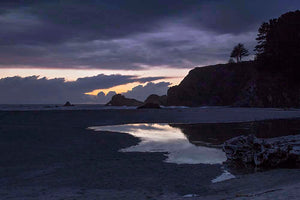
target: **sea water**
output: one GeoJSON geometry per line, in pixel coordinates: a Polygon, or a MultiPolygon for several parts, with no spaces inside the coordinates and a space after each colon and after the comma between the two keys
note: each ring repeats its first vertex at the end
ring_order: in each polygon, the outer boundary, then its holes
{"type": "Polygon", "coordinates": [[[88,128],[96,131],[100,131],[121,132],[129,134],[142,140],[136,145],[120,150],[122,152],[164,152],[167,158],[166,158],[165,162],[180,164],[220,164],[226,160],[225,154],[221,148],[217,148],[205,146],[197,146],[189,142],[185,134],[178,128],[173,127],[167,124],[152,124],[149,123],[145,124],[128,124],[124,125],[104,126],[98,126],[88,128]]]}

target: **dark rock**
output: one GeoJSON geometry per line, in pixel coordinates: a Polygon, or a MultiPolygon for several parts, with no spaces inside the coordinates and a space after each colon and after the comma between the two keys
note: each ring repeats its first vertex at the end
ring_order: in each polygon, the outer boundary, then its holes
{"type": "Polygon", "coordinates": [[[300,135],[286,136],[268,139],[262,139],[256,138],[253,134],[248,136],[241,136],[233,138],[225,142],[223,146],[223,150],[226,154],[227,158],[227,163],[239,166],[243,166],[247,167],[251,166],[267,168],[273,168],[282,166],[295,167],[299,167],[300,163],[300,135]]]}
{"type": "Polygon", "coordinates": [[[167,104],[167,97],[166,95],[160,96],[155,94],[151,94],[151,95],[147,97],[147,99],[143,102],[146,103],[151,103],[158,104],[164,106],[168,105],[167,104]]]}
{"type": "Polygon", "coordinates": [[[117,94],[112,97],[111,101],[110,101],[105,105],[108,106],[139,106],[143,105],[143,103],[137,100],[133,99],[127,98],[123,95],[119,94],[117,94]]]}
{"type": "Polygon", "coordinates": [[[73,106],[75,105],[71,104],[68,100],[64,105],[66,107],[73,106]]]}
{"type": "Polygon", "coordinates": [[[224,106],[267,107],[300,107],[300,84],[291,83],[288,78],[281,74],[270,74],[272,73],[257,70],[259,64],[254,61],[249,61],[245,62],[230,64],[222,64],[213,66],[199,67],[192,70],[188,74],[179,85],[169,88],[167,96],[167,104],[171,106],[204,106],[208,105],[215,106],[224,106]]]}
{"type": "Polygon", "coordinates": [[[168,91],[167,97],[167,101],[168,105],[181,106],[190,106],[213,105],[219,106],[228,105],[232,105],[235,101],[238,95],[252,78],[255,71],[254,67],[251,62],[242,62],[244,63],[232,64],[223,64],[211,66],[203,67],[198,67],[190,71],[189,73],[182,81],[178,86],[171,87],[168,91]]]}
{"type": "Polygon", "coordinates": [[[147,103],[143,105],[138,107],[138,109],[160,109],[161,108],[159,104],[155,103],[147,103]]]}

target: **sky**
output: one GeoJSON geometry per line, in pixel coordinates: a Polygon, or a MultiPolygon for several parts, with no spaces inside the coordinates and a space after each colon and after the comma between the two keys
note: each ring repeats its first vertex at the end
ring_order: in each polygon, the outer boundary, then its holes
{"type": "Polygon", "coordinates": [[[161,95],[166,94],[168,88],[179,83],[182,79],[192,68],[202,66],[227,62],[233,46],[239,43],[244,43],[251,53],[249,59],[253,58],[253,50],[256,43],[255,39],[258,29],[262,22],[275,18],[286,12],[300,9],[300,0],[156,0],[64,0],[0,0],[0,103],[63,103],[68,100],[74,103],[106,103],[115,93],[122,93],[127,97],[143,100],[150,94],[155,93],[161,95]]]}

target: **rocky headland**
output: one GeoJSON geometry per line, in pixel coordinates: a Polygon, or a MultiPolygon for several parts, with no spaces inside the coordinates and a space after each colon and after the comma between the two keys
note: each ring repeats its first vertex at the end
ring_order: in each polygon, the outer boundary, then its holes
{"type": "Polygon", "coordinates": [[[187,76],[183,79],[179,85],[171,87],[168,91],[166,95],[161,96],[154,94],[152,94],[143,102],[133,99],[129,99],[120,94],[113,96],[111,100],[105,105],[120,106],[141,106],[149,103],[161,106],[188,106],[192,107],[201,106],[223,106],[246,107],[280,107],[284,108],[295,107],[300,107],[300,82],[291,81],[290,79],[281,74],[268,72],[257,70],[259,64],[255,61],[249,61],[245,62],[222,64],[203,67],[198,67],[191,70],[187,76]]]}
{"type": "Polygon", "coordinates": [[[190,71],[189,73],[182,81],[179,85],[169,88],[167,96],[167,104],[171,106],[228,106],[251,107],[299,107],[300,103],[300,93],[299,84],[292,83],[286,78],[280,74],[274,74],[266,72],[257,71],[258,64],[254,61],[249,61],[247,62],[222,64],[204,67],[198,67],[190,71]]]}

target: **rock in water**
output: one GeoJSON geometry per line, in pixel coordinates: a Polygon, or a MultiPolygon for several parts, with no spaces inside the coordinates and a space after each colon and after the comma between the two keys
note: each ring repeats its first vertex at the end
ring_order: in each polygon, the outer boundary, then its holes
{"type": "Polygon", "coordinates": [[[138,107],[138,109],[160,109],[161,108],[159,104],[155,103],[147,103],[143,105],[138,107]]]}
{"type": "Polygon", "coordinates": [[[137,100],[133,99],[126,98],[125,96],[120,94],[117,94],[112,97],[111,101],[110,101],[105,105],[108,106],[141,106],[143,103],[137,100]]]}
{"type": "Polygon", "coordinates": [[[68,107],[71,106],[75,106],[73,105],[68,101],[64,104],[64,106],[68,107]]]}
{"type": "Polygon", "coordinates": [[[155,94],[151,94],[151,95],[147,97],[147,99],[143,102],[146,103],[151,103],[158,104],[164,106],[168,105],[167,104],[167,97],[166,95],[160,96],[155,94]]]}
{"type": "Polygon", "coordinates": [[[223,146],[223,150],[226,154],[227,158],[227,163],[229,163],[240,166],[254,166],[266,168],[273,168],[281,166],[295,167],[299,167],[300,163],[300,135],[294,135],[274,138],[268,139],[262,139],[256,138],[253,134],[248,136],[239,136],[231,139],[225,142],[223,146]]]}

